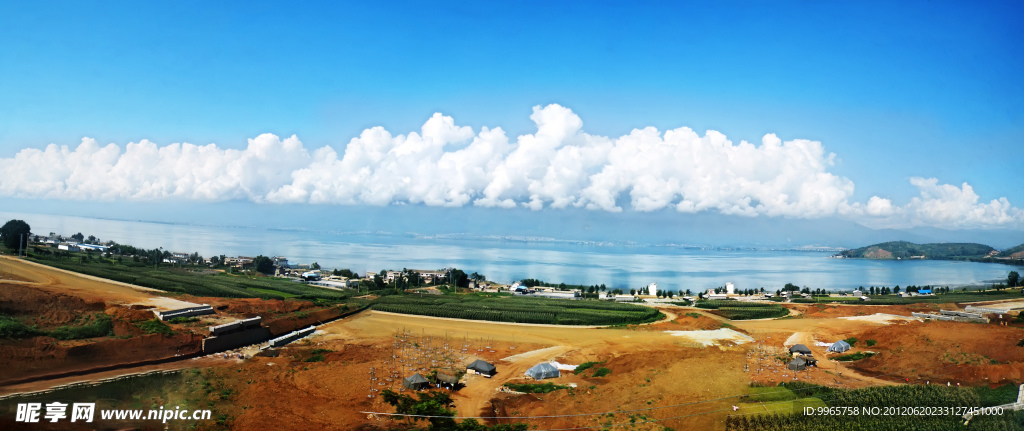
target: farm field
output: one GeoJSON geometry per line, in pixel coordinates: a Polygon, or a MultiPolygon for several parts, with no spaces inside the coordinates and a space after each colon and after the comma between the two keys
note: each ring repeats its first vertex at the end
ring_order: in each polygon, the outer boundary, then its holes
{"type": "Polygon", "coordinates": [[[699,301],[694,305],[698,308],[711,310],[712,313],[726,318],[732,320],[747,320],[773,318],[783,317],[790,314],[789,309],[780,305],[767,303],[730,301],[715,300],[713,301],[699,301]]]}
{"type": "Polygon", "coordinates": [[[664,316],[656,309],[639,305],[604,301],[509,297],[477,297],[465,295],[414,295],[382,297],[373,304],[374,310],[398,313],[462,319],[518,323],[573,325],[618,325],[648,323],[659,319],[664,316]]]}
{"type": "Polygon", "coordinates": [[[182,295],[171,296],[158,290],[111,281],[7,257],[0,257],[0,356],[0,381],[11,381],[93,369],[141,361],[161,359],[197,353],[203,336],[209,325],[221,324],[243,317],[262,316],[267,318],[265,324],[276,334],[330,318],[348,309],[344,307],[318,306],[311,301],[247,298],[236,299],[182,295]],[[205,303],[216,308],[216,314],[200,317],[196,322],[178,323],[158,323],[149,309],[168,310],[205,303]]]}
{"type": "Polygon", "coordinates": [[[198,270],[194,268],[152,267],[129,262],[124,264],[108,259],[99,258],[95,261],[83,262],[77,259],[38,256],[28,260],[69,271],[128,284],[156,289],[166,292],[203,296],[241,298],[285,299],[295,297],[312,300],[342,301],[351,295],[346,292],[320,288],[273,277],[254,277],[228,274],[210,270],[198,270]]]}
{"type": "MultiPolygon", "coordinates": [[[[869,304],[878,305],[898,305],[921,304],[952,303],[967,303],[987,301],[996,301],[1018,299],[1022,297],[1020,288],[1012,288],[999,291],[989,291],[979,292],[975,291],[961,292],[956,291],[943,294],[906,297],[898,297],[894,295],[866,295],[871,299],[869,304]]],[[[794,303],[843,303],[847,302],[858,303],[860,298],[850,297],[813,297],[811,298],[798,298],[793,300],[794,303]]]]}

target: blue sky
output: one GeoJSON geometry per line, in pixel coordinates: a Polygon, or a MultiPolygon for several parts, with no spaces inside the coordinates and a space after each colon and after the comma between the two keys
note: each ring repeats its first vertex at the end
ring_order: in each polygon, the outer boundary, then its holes
{"type": "MultiPolygon", "coordinates": [[[[601,3],[545,2],[418,2],[379,4],[329,2],[296,6],[283,2],[67,3],[9,4],[0,5],[0,156],[12,161],[18,151],[54,143],[75,148],[84,136],[120,146],[146,139],[162,147],[172,143],[217,144],[219,149],[246,149],[248,140],[269,132],[283,139],[295,134],[309,152],[328,145],[342,157],[347,143],[368,128],[381,125],[393,135],[417,132],[436,111],[453,118],[456,126],[503,128],[511,142],[539,128],[530,117],[534,106],[561,105],[581,120],[584,133],[617,138],[637,128],[717,130],[737,145],[742,139],[757,145],[771,132],[783,141],[814,140],[835,157],[825,172],[856,185],[840,203],[863,204],[861,209],[830,211],[849,218],[861,217],[872,196],[887,200],[895,209],[872,213],[881,218],[930,210],[926,203],[899,211],[923,190],[910,180],[937,178],[937,186],[970,184],[982,204],[1004,197],[1012,207],[1002,221],[957,226],[950,217],[916,218],[918,224],[959,227],[1022,227],[1024,199],[1022,164],[1012,161],[1024,140],[1024,28],[1020,3],[874,2],[601,3]]],[[[0,195],[66,199],[31,187],[0,187],[0,195]]],[[[523,191],[511,198],[525,206],[531,192],[523,191]]],[[[715,201],[708,207],[720,211],[732,203],[715,201]]],[[[102,199],[132,200],[124,193],[102,199]]],[[[396,202],[424,203],[401,195],[396,202]]]]}

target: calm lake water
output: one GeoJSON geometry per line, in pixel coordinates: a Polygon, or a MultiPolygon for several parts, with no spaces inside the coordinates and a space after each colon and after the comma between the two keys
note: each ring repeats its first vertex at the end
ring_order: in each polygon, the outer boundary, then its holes
{"type": "Polygon", "coordinates": [[[526,278],[573,284],[605,284],[611,287],[634,288],[657,282],[660,289],[703,291],[732,281],[739,289],[763,287],[773,291],[788,283],[814,288],[851,289],[859,286],[954,285],[988,283],[1005,279],[1009,270],[1020,269],[1001,264],[939,261],[881,261],[830,259],[830,252],[705,250],[655,246],[599,245],[552,241],[526,241],[502,239],[468,239],[430,238],[382,233],[357,233],[270,229],[251,227],[221,227],[110,220],[70,216],[0,213],[2,220],[17,218],[27,220],[35,234],[45,235],[52,231],[67,236],[79,232],[106,240],[148,248],[162,247],[175,252],[197,252],[206,257],[223,254],[230,256],[280,255],[288,257],[291,263],[317,262],[326,268],[349,268],[359,273],[402,268],[431,269],[454,267],[486,275],[489,280],[507,283],[526,278]]]}

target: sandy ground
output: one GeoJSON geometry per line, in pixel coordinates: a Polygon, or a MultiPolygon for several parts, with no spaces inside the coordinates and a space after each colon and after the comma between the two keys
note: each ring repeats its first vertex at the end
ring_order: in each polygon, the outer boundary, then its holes
{"type": "Polygon", "coordinates": [[[705,346],[720,345],[727,343],[737,345],[753,341],[752,337],[727,328],[721,328],[717,330],[681,331],[665,331],[670,335],[682,337],[688,340],[705,346]]]}
{"type": "MultiPolygon", "coordinates": [[[[635,329],[594,329],[563,327],[522,326],[366,312],[357,317],[324,326],[325,335],[310,340],[307,348],[299,345],[286,349],[301,353],[302,349],[323,348],[334,350],[324,363],[293,365],[282,357],[276,358],[254,358],[243,366],[260,370],[268,384],[245,385],[236,403],[252,406],[239,412],[235,425],[244,429],[267,423],[287,423],[288,416],[280,412],[292,409],[290,399],[302,398],[304,406],[299,410],[312,409],[321,413],[294,429],[307,429],[329,423],[347,430],[368,422],[367,416],[357,411],[393,411],[375,398],[369,398],[368,367],[379,365],[391,351],[387,346],[397,330],[412,329],[421,336],[469,340],[484,340],[495,351],[471,352],[465,361],[480,357],[496,365],[499,373],[492,378],[472,375],[466,378],[466,387],[453,395],[460,416],[518,416],[589,412],[671,405],[686,400],[708,400],[742,391],[748,381],[741,370],[745,349],[729,346],[701,348],[686,347],[687,341],[659,330],[635,329]],[[535,364],[555,360],[569,365],[595,360],[613,371],[609,377],[595,378],[588,373],[578,374],[566,373],[552,382],[559,384],[575,383],[578,389],[542,395],[510,395],[498,392],[497,388],[509,381],[527,381],[523,373],[535,364]],[[718,361],[731,365],[708,368],[703,357],[713,351],[718,361]],[[684,379],[691,384],[678,385],[684,379]]],[[[588,426],[610,418],[594,415],[530,422],[541,427],[588,426]]],[[[724,403],[715,401],[702,405],[658,410],[648,414],[666,416],[705,411],[707,407],[724,408],[724,403]]],[[[722,418],[700,414],[670,427],[720,427],[722,418]]],[[[384,425],[388,420],[368,419],[370,423],[384,425]]],[[[630,420],[625,414],[614,419],[630,420]]]]}
{"type": "Polygon", "coordinates": [[[1024,309],[1024,300],[1020,300],[1016,301],[1008,301],[986,302],[971,303],[971,305],[980,307],[993,309],[1004,310],[1004,312],[1008,312],[1012,310],[1019,310],[1024,309]]]}
{"type": "Polygon", "coordinates": [[[165,310],[196,306],[196,304],[156,295],[162,291],[76,273],[6,256],[0,256],[0,271],[26,282],[33,287],[57,293],[72,295],[88,300],[103,301],[109,304],[137,304],[165,310]]]}
{"type": "Polygon", "coordinates": [[[903,321],[915,321],[919,322],[923,319],[909,316],[904,316],[880,313],[864,316],[853,316],[839,317],[839,319],[871,322],[883,324],[887,325],[894,322],[903,321]]]}
{"type": "MultiPolygon", "coordinates": [[[[264,423],[284,424],[299,417],[281,412],[295,408],[290,399],[303,399],[300,411],[321,411],[295,429],[337,424],[349,429],[365,423],[384,427],[392,420],[359,412],[393,412],[377,398],[370,398],[369,367],[379,367],[390,354],[389,343],[397,331],[412,330],[424,337],[485,341],[495,351],[470,352],[465,363],[479,357],[496,365],[499,373],[492,378],[467,375],[464,388],[452,394],[459,417],[579,415],[544,419],[521,419],[542,429],[602,425],[631,421],[630,414],[592,415],[587,414],[649,408],[633,414],[636,420],[684,416],[655,424],[637,425],[634,429],[661,429],[662,425],[680,429],[722,428],[725,416],[751,381],[774,382],[795,380],[849,387],[892,384],[896,379],[879,378],[830,360],[823,347],[813,345],[815,340],[832,341],[857,333],[907,324],[887,325],[873,321],[810,318],[730,322],[733,328],[722,328],[722,322],[701,312],[675,309],[672,321],[634,328],[585,328],[514,325],[369,312],[322,327],[324,334],[299,345],[284,349],[280,358],[255,358],[244,363],[239,375],[247,375],[246,370],[258,371],[266,383],[253,383],[241,388],[236,403],[251,407],[239,411],[234,426],[248,430],[264,423]],[[548,360],[574,365],[593,360],[613,371],[607,378],[593,378],[592,371],[575,374],[567,372],[551,382],[564,385],[575,384],[577,388],[538,395],[514,395],[497,391],[504,383],[529,381],[523,374],[531,366],[548,360]],[[786,372],[784,363],[772,357],[755,358],[755,350],[784,355],[783,342],[796,334],[794,340],[809,345],[822,366],[799,373],[786,372]],[[311,348],[332,349],[324,363],[306,364],[300,360],[311,348]],[[737,346],[739,340],[752,340],[737,346]]],[[[512,419],[495,419],[490,422],[516,422],[512,419]]]]}

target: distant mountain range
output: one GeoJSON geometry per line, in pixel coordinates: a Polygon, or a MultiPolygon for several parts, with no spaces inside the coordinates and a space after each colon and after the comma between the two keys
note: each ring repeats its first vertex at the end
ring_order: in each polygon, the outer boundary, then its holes
{"type": "MultiPolygon", "coordinates": [[[[0,198],[0,207],[10,211],[24,209],[43,214],[54,214],[122,220],[144,220],[149,222],[217,226],[244,226],[326,232],[387,232],[419,238],[506,238],[543,239],[560,243],[662,246],[676,244],[705,247],[773,249],[846,249],[898,238],[913,243],[979,243],[1002,249],[1024,243],[1024,230],[1004,229],[951,230],[929,227],[897,229],[874,229],[849,220],[831,217],[805,219],[778,217],[752,217],[725,215],[710,211],[688,214],[669,210],[645,212],[627,210],[620,213],[572,208],[539,210],[472,207],[450,208],[411,205],[369,206],[256,204],[245,202],[224,202],[201,204],[190,202],[163,201],[140,204],[115,202],[59,201],[0,198]]],[[[81,231],[85,220],[68,224],[67,230],[81,231]]]]}
{"type": "Polygon", "coordinates": [[[846,258],[882,259],[930,259],[953,260],[991,260],[996,261],[1008,259],[1019,259],[1024,258],[1024,244],[1001,251],[987,245],[976,243],[932,243],[920,244],[904,241],[890,241],[859,248],[842,251],[837,255],[846,258]]]}

